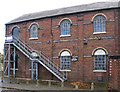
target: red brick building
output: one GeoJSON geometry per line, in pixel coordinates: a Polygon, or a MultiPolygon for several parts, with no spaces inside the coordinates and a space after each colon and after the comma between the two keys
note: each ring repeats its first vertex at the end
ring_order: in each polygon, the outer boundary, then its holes
{"type": "Polygon", "coordinates": [[[5,53],[9,53],[4,55],[4,69],[3,76],[8,75],[9,78],[12,74],[15,77],[30,78],[34,78],[42,80],[43,79],[52,79],[56,80],[60,79],[62,82],[66,81],[73,81],[96,82],[109,82],[111,87],[114,89],[120,88],[120,75],[118,70],[119,68],[120,42],[119,44],[120,38],[120,2],[100,2],[96,3],[76,6],[41,12],[28,14],[21,16],[11,21],[6,24],[6,34],[5,53]],[[14,38],[11,40],[11,36],[14,38]],[[111,64],[115,61],[116,63],[111,64]],[[5,67],[7,68],[5,72],[5,67]],[[117,86],[113,86],[114,84],[117,86]]]}

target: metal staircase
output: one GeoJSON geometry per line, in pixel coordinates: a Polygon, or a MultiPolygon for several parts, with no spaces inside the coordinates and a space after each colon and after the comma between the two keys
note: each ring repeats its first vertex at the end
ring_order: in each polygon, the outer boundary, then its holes
{"type": "MultiPolygon", "coordinates": [[[[61,71],[60,70],[60,66],[53,61],[43,53],[40,51],[36,51],[28,45],[22,40],[19,39],[18,41],[18,39],[14,37],[12,43],[5,43],[7,46],[7,44],[11,44],[19,50],[28,58],[33,62],[34,62],[34,61],[39,63],[49,71],[55,76],[63,82],[66,80],[67,80],[67,72],[61,71]]],[[[33,77],[33,67],[32,68],[32,72],[31,70],[32,73],[31,73],[33,77]]],[[[3,73],[4,71],[3,76],[5,72],[4,73],[5,68],[3,71],[3,73]]],[[[31,65],[33,66],[33,64],[31,65]]]]}

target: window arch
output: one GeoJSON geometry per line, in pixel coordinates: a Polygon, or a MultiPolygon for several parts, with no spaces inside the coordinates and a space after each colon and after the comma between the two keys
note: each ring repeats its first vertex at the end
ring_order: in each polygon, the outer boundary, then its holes
{"type": "Polygon", "coordinates": [[[16,41],[16,39],[19,40],[19,27],[16,26],[12,28],[12,33],[13,41],[16,41]]]}
{"type": "Polygon", "coordinates": [[[94,29],[94,33],[99,33],[106,32],[106,17],[103,15],[98,15],[93,18],[94,29]]]}
{"type": "Polygon", "coordinates": [[[63,36],[69,36],[70,35],[70,31],[71,23],[69,19],[65,19],[61,21],[60,24],[60,35],[63,36]]]}
{"type": "Polygon", "coordinates": [[[101,49],[97,49],[96,51],[95,49],[94,56],[94,70],[102,71],[106,71],[106,54],[105,50],[101,49]]]}
{"type": "Polygon", "coordinates": [[[18,27],[14,27],[12,30],[12,35],[16,37],[16,34],[17,36],[19,32],[19,28],[18,27]]]}
{"type": "Polygon", "coordinates": [[[30,27],[30,38],[38,38],[38,25],[34,23],[34,25],[33,23],[30,27]]]}
{"type": "Polygon", "coordinates": [[[66,51],[62,51],[60,55],[60,66],[61,70],[67,71],[65,70],[70,70],[70,63],[71,55],[69,51],[65,50],[66,51]]]}

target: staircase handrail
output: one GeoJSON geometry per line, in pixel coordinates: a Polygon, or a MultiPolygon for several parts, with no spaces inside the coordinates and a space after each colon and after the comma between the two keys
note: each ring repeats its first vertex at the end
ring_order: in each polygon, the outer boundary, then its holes
{"type": "Polygon", "coordinates": [[[19,43],[23,45],[23,47],[25,47],[26,49],[29,50],[30,53],[32,53],[33,49],[22,40],[20,39],[17,39],[16,37],[13,37],[13,39],[17,40],[15,41],[13,40],[15,42],[18,44],[19,43]],[[17,42],[16,42],[17,41],[17,42]]]}
{"type": "MultiPolygon", "coordinates": [[[[52,60],[50,58],[42,52],[40,51],[35,50],[25,43],[23,40],[19,39],[16,38],[16,37],[13,37],[13,39],[14,39],[13,42],[18,44],[20,44],[20,47],[22,45],[23,47],[22,48],[26,48],[22,50],[29,50],[25,52],[29,52],[29,54],[31,58],[31,55],[33,51],[36,51],[39,55],[37,56],[42,57],[47,62],[47,64],[50,64],[50,65],[47,65],[50,68],[54,69],[54,72],[56,70],[57,71],[57,74],[60,73],[66,79],[67,77],[65,73],[65,71],[60,71],[61,68],[60,68],[60,65],[55,62],[52,60]],[[16,40],[14,41],[14,40],[16,40]],[[50,66],[52,66],[50,67],[50,66]]],[[[39,59],[38,60],[39,60],[39,59]]]]}

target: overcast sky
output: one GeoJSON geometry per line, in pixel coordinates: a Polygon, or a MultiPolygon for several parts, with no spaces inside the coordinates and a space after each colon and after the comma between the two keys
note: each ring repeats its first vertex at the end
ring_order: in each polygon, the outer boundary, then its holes
{"type": "MultiPolygon", "coordinates": [[[[5,23],[6,23],[24,14],[26,14],[36,12],[48,10],[60,8],[73,6],[78,5],[91,3],[95,2],[108,1],[110,0],[0,0],[0,52],[4,53],[3,52],[3,48],[5,36],[5,23]]],[[[114,1],[116,0],[111,0],[114,1]]]]}

